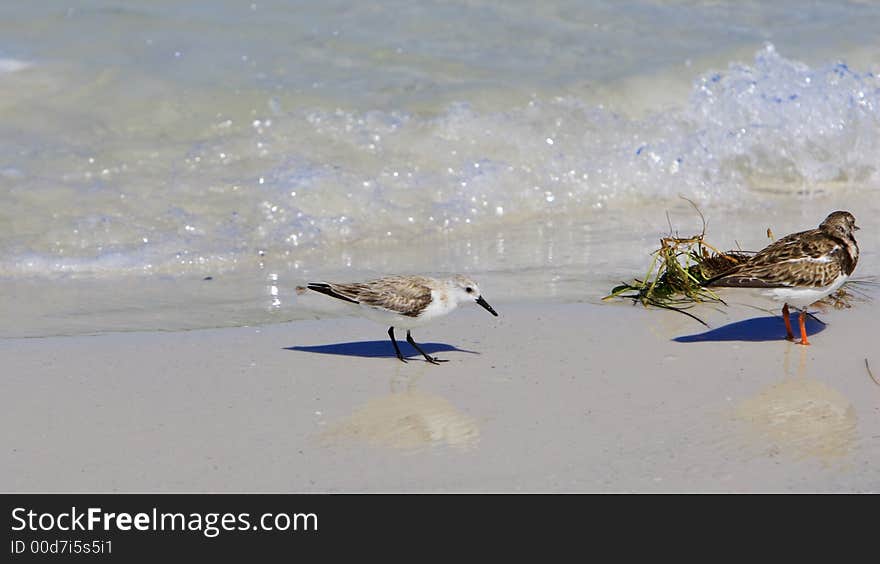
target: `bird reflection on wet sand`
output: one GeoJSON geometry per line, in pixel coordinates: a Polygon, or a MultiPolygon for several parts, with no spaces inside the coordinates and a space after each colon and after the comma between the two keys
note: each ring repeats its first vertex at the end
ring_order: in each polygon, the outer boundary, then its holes
{"type": "Polygon", "coordinates": [[[796,351],[799,357],[796,373],[790,372],[790,349],[785,352],[785,379],[764,388],[755,395],[741,402],[736,408],[735,418],[748,424],[749,442],[767,449],[770,455],[783,454],[799,459],[812,458],[828,464],[845,462],[857,442],[857,418],[855,410],[850,401],[839,392],[820,380],[806,375],[806,349],[796,351]]]}
{"type": "Polygon", "coordinates": [[[390,395],[372,399],[353,411],[351,415],[331,425],[319,435],[320,441],[325,445],[345,444],[354,442],[400,450],[413,451],[438,446],[445,446],[463,450],[471,449],[478,443],[480,432],[476,419],[462,412],[443,397],[425,393],[410,387],[401,391],[392,390],[390,395]]]}

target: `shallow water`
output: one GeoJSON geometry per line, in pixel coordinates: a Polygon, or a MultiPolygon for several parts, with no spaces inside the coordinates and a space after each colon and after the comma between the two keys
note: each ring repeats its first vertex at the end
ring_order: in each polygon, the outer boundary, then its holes
{"type": "Polygon", "coordinates": [[[615,281],[641,273],[658,237],[668,231],[666,213],[683,234],[700,230],[700,221],[679,194],[694,200],[710,220],[709,237],[721,246],[760,247],[767,226],[780,233],[813,227],[832,209],[853,210],[863,227],[861,273],[874,274],[880,143],[880,57],[877,49],[880,6],[868,3],[726,3],[720,2],[526,3],[460,2],[300,3],[278,2],[149,3],[85,1],[69,6],[18,3],[0,6],[0,301],[5,314],[0,336],[27,336],[138,329],[175,329],[261,323],[313,316],[314,310],[295,301],[293,287],[309,279],[351,279],[393,272],[472,272],[493,302],[521,299],[597,300],[615,281]]]}

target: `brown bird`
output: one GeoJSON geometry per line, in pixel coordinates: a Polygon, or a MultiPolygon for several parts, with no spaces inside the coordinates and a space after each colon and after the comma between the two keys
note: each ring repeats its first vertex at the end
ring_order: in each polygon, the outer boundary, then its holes
{"type": "Polygon", "coordinates": [[[859,249],[853,234],[858,228],[853,215],[846,211],[835,211],[827,216],[818,228],[789,235],[778,240],[760,251],[749,260],[707,281],[705,286],[726,287],[759,288],[768,290],[764,294],[784,303],[782,311],[789,341],[794,339],[789,316],[789,305],[800,310],[799,321],[802,345],[809,345],[805,328],[806,310],[808,306],[838,290],[846,282],[858,263],[859,249]]]}

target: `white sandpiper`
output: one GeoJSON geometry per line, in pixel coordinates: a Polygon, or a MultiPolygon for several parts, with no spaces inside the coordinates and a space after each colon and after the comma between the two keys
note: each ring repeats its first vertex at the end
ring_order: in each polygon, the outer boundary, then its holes
{"type": "Polygon", "coordinates": [[[390,327],[388,332],[399,360],[406,362],[399,348],[394,335],[394,327],[407,329],[407,341],[429,362],[434,364],[447,361],[432,357],[423,351],[411,336],[411,329],[425,324],[454,310],[461,303],[473,300],[496,317],[498,313],[483,299],[479,286],[471,279],[459,274],[446,279],[439,279],[413,275],[402,275],[385,277],[364,282],[346,283],[310,283],[305,287],[297,287],[297,292],[301,293],[309,289],[353,304],[357,314],[390,327]]]}

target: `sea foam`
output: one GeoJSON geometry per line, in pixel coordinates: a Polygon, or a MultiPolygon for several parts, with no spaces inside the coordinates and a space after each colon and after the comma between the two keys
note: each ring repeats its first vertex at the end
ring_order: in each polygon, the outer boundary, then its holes
{"type": "Polygon", "coordinates": [[[546,219],[575,218],[601,223],[602,214],[686,196],[706,207],[745,208],[772,192],[794,200],[839,190],[876,190],[879,183],[876,155],[880,154],[880,82],[874,73],[853,69],[841,61],[812,66],[786,58],[768,44],[748,63],[737,62],[696,76],[689,96],[673,106],[633,117],[608,104],[575,95],[537,96],[520,104],[499,102],[489,108],[458,101],[435,111],[358,111],[342,108],[288,107],[271,98],[265,112],[244,125],[219,116],[195,144],[158,147],[138,140],[122,157],[98,159],[68,151],[51,166],[65,167],[56,177],[19,171],[0,179],[11,187],[5,196],[7,213],[17,218],[0,260],[1,275],[102,275],[228,271],[272,257],[290,267],[319,269],[333,256],[334,264],[346,264],[347,248],[359,245],[405,245],[415,240],[428,249],[440,238],[473,237],[546,219]]]}

